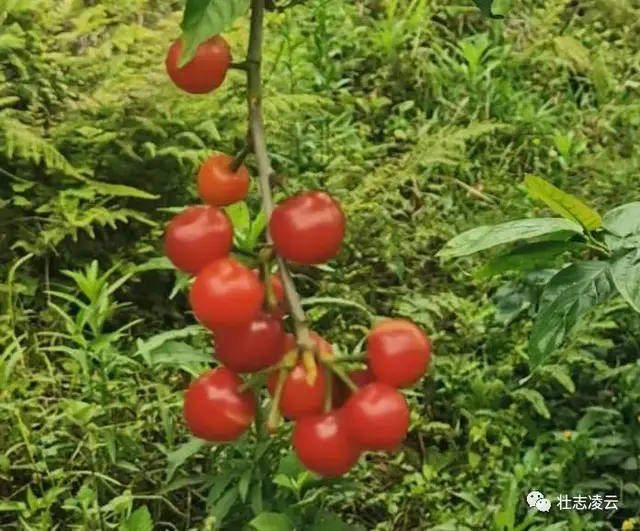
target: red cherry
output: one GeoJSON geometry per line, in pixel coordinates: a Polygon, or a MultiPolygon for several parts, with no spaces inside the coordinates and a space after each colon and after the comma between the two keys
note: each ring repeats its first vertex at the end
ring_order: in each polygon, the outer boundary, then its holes
{"type": "MultiPolygon", "coordinates": [[[[324,400],[325,378],[324,371],[319,368],[315,382],[311,386],[306,380],[307,375],[306,370],[302,364],[298,363],[288,374],[285,380],[282,391],[279,409],[283,416],[290,420],[296,420],[305,417],[321,414],[324,408],[324,400]]],[[[269,377],[267,383],[267,387],[271,396],[275,396],[279,373],[274,371],[269,377]]]]}
{"type": "Polygon", "coordinates": [[[340,414],[333,412],[318,416],[303,418],[296,423],[292,435],[292,446],[300,462],[309,470],[319,475],[327,477],[336,477],[346,474],[357,462],[361,453],[360,449],[351,442],[340,414]]]}
{"type": "Polygon", "coordinates": [[[232,60],[230,49],[226,41],[221,36],[215,36],[198,46],[195,57],[180,69],[177,65],[182,54],[183,46],[182,40],[178,39],[171,44],[165,62],[166,71],[175,85],[187,92],[194,94],[204,94],[213,91],[223,83],[232,60]]]}
{"type": "Polygon", "coordinates": [[[197,177],[198,192],[203,202],[215,206],[226,206],[244,200],[247,196],[250,184],[250,178],[248,170],[243,163],[236,172],[232,171],[231,166],[234,160],[231,156],[223,154],[217,154],[208,158],[200,168],[197,177]]]}
{"type": "Polygon", "coordinates": [[[195,380],[185,393],[183,413],[186,423],[193,436],[212,442],[223,442],[235,440],[251,425],[256,412],[257,405],[255,396],[251,390],[247,390],[241,393],[238,388],[244,383],[238,375],[223,367],[219,367],[203,374],[195,380]]]}
{"type": "Polygon", "coordinates": [[[269,227],[276,252],[284,258],[302,265],[312,265],[325,262],[335,257],[338,253],[345,235],[346,225],[345,216],[338,202],[326,193],[318,191],[309,191],[286,199],[275,207],[270,218],[269,227]]]}
{"type": "MultiPolygon", "coordinates": [[[[332,405],[334,409],[341,408],[352,394],[348,387],[341,381],[336,379],[332,388],[332,405]]],[[[350,371],[347,374],[352,381],[360,388],[365,386],[375,381],[373,374],[368,367],[365,369],[350,371]]]]}
{"type": "Polygon", "coordinates": [[[231,222],[226,214],[221,210],[214,207],[200,205],[188,208],[174,217],[168,224],[165,230],[164,239],[165,253],[174,266],[187,274],[195,274],[215,260],[228,256],[233,244],[233,230],[231,222]]]}
{"type": "Polygon", "coordinates": [[[362,448],[368,450],[394,450],[401,444],[407,433],[409,425],[409,407],[404,397],[396,388],[383,383],[375,382],[367,385],[352,395],[344,406],[345,423],[353,440],[362,448]]]}
{"type": "Polygon", "coordinates": [[[212,263],[201,271],[197,276],[191,288],[189,298],[192,310],[196,318],[205,326],[212,330],[224,327],[237,325],[248,322],[256,318],[261,311],[264,295],[264,288],[248,268],[232,258],[225,258],[212,263]]]}
{"type": "Polygon", "coordinates": [[[214,340],[216,356],[219,361],[228,368],[238,373],[250,373],[260,371],[278,363],[283,355],[285,336],[280,318],[263,313],[253,320],[233,327],[220,328],[216,330],[214,340]]]}
{"type": "Polygon", "coordinates": [[[422,330],[410,321],[399,319],[390,319],[381,322],[370,331],[367,340],[367,352],[370,366],[376,380],[398,388],[409,387],[417,383],[427,371],[430,359],[431,346],[428,338],[422,330]]]}

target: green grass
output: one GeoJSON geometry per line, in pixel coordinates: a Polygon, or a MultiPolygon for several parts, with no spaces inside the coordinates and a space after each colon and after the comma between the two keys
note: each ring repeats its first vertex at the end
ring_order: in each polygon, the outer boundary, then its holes
{"type": "MultiPolygon", "coordinates": [[[[364,530],[576,531],[640,527],[640,329],[638,317],[617,300],[589,315],[571,341],[530,376],[526,348],[542,273],[485,280],[474,276],[485,257],[444,263],[434,256],[448,239],[469,227],[549,213],[526,198],[520,184],[528,173],[540,176],[602,210],[639,199],[640,61],[639,5],[632,0],[516,2],[505,21],[488,21],[470,4],[429,0],[348,2],[315,0],[267,19],[264,102],[269,146],[277,171],[287,176],[285,194],[320,186],[341,199],[349,220],[346,248],[328,270],[295,269],[296,282],[304,297],[330,297],[355,302],[377,315],[406,315],[425,327],[434,339],[435,360],[428,378],[409,394],[414,414],[408,443],[396,455],[368,455],[344,481],[324,482],[306,476],[288,454],[288,430],[266,441],[250,435],[237,447],[210,447],[191,442],[181,421],[182,390],[210,363],[209,341],[188,312],[184,283],[161,258],[162,226],[171,215],[163,209],[195,203],[194,172],[210,151],[237,152],[246,129],[243,76],[234,71],[221,90],[209,98],[190,98],[171,87],[162,69],[166,47],[179,32],[180,13],[169,2],[106,0],[86,8],[81,1],[19,2],[0,28],[0,378],[0,528],[27,530],[86,530],[209,529],[240,530],[263,511],[290,513],[300,531],[341,530],[331,514],[364,530]],[[528,512],[524,496],[535,487],[555,502],[555,496],[608,494],[620,497],[619,510],[528,512]]],[[[308,306],[313,328],[348,352],[358,347],[368,325],[367,314],[355,307],[324,303],[308,306]]],[[[237,58],[246,47],[246,20],[227,34],[237,58]]],[[[253,217],[259,208],[255,187],[248,206],[253,217]]]]}

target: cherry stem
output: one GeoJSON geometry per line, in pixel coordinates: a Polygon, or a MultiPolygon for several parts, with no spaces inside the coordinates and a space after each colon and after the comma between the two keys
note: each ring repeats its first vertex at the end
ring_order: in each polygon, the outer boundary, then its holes
{"type": "Polygon", "coordinates": [[[276,387],[267,420],[267,425],[269,429],[274,429],[278,426],[280,419],[279,407],[281,399],[282,392],[286,378],[288,372],[286,368],[279,368],[279,372],[276,387]]]}
{"type": "Polygon", "coordinates": [[[332,392],[333,378],[332,378],[329,370],[325,366],[321,369],[324,370],[326,378],[325,379],[325,391],[324,412],[329,413],[332,408],[332,392]]]}
{"type": "Polygon", "coordinates": [[[231,69],[246,71],[247,69],[247,63],[245,62],[232,62],[229,66],[230,70],[231,69]]]}
{"type": "Polygon", "coordinates": [[[269,261],[263,261],[260,263],[261,273],[266,292],[265,298],[267,307],[269,311],[273,311],[277,308],[278,304],[272,282],[270,280],[271,275],[270,270],[269,261]]]}
{"type": "Polygon", "coordinates": [[[233,173],[237,172],[243,163],[250,151],[250,148],[248,144],[245,144],[241,150],[236,156],[232,162],[230,168],[233,173]]]}
{"type": "MultiPolygon", "coordinates": [[[[249,126],[252,147],[257,160],[259,175],[260,191],[262,199],[262,208],[266,215],[268,221],[274,208],[274,202],[271,187],[271,182],[274,171],[271,164],[266,143],[261,103],[261,69],[264,13],[265,7],[265,0],[252,0],[249,43],[246,64],[247,80],[247,97],[249,112],[249,126]]],[[[297,344],[300,350],[310,350],[315,352],[315,346],[311,338],[307,319],[286,262],[281,256],[276,255],[276,260],[282,281],[285,300],[293,323],[297,344]]],[[[267,225],[267,243],[272,244],[273,242],[267,225]]]]}
{"type": "Polygon", "coordinates": [[[325,365],[332,371],[335,373],[338,378],[343,381],[352,392],[357,392],[359,389],[358,385],[351,379],[343,368],[337,365],[333,362],[327,362],[325,365]]]}
{"type": "Polygon", "coordinates": [[[366,355],[361,354],[363,355],[343,356],[331,359],[331,363],[355,363],[357,362],[362,363],[366,363],[366,355]]]}

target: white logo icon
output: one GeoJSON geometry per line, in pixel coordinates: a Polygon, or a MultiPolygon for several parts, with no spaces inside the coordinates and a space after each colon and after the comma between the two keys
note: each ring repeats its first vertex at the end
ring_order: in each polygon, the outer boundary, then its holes
{"type": "Polygon", "coordinates": [[[536,509],[541,512],[549,512],[551,506],[551,502],[547,499],[546,498],[542,498],[537,501],[535,505],[536,509]]]}
{"type": "Polygon", "coordinates": [[[550,512],[551,502],[547,499],[546,499],[542,493],[538,491],[531,491],[527,496],[526,500],[530,507],[535,507],[537,511],[544,512],[550,512]]]}
{"type": "Polygon", "coordinates": [[[527,502],[530,507],[534,507],[538,501],[544,499],[544,495],[541,492],[537,491],[531,491],[527,496],[527,502]]]}

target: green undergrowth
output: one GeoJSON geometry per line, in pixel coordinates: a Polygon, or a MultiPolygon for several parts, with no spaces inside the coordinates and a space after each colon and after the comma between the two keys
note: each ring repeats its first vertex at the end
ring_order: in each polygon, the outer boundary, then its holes
{"type": "MultiPolygon", "coordinates": [[[[276,170],[287,177],[282,195],[310,188],[326,188],[342,202],[348,217],[348,238],[338,259],[322,268],[293,270],[314,328],[346,353],[359,348],[371,315],[404,315],[423,325],[433,338],[435,358],[428,378],[408,394],[413,408],[411,433],[400,453],[367,456],[345,480],[327,482],[307,475],[289,454],[287,429],[269,441],[247,436],[238,447],[210,447],[189,439],[181,420],[182,389],[211,363],[210,343],[187,309],[184,278],[176,275],[161,254],[162,227],[174,209],[195,202],[194,172],[212,151],[238,152],[247,127],[243,75],[234,71],[214,96],[198,98],[179,93],[166,79],[163,63],[167,46],[179,33],[180,3],[145,0],[19,0],[0,4],[0,528],[27,530],[257,529],[271,531],[301,530],[564,531],[640,528],[640,320],[617,298],[588,316],[572,339],[537,371],[529,373],[526,347],[545,270],[490,279],[479,277],[480,258],[445,263],[435,256],[447,240],[470,227],[550,213],[527,198],[520,183],[527,174],[538,175],[603,210],[640,199],[640,36],[637,23],[640,7],[634,0],[515,1],[505,20],[487,20],[468,1],[314,0],[268,18],[264,66],[267,140],[276,170]],[[556,496],[617,495],[618,510],[558,510],[556,496]],[[524,499],[529,490],[539,490],[555,503],[548,514],[529,511],[524,499]]],[[[242,19],[226,35],[237,58],[246,49],[247,23],[242,19]]],[[[246,211],[236,207],[231,215],[240,229],[258,214],[254,185],[246,211]]]]}

